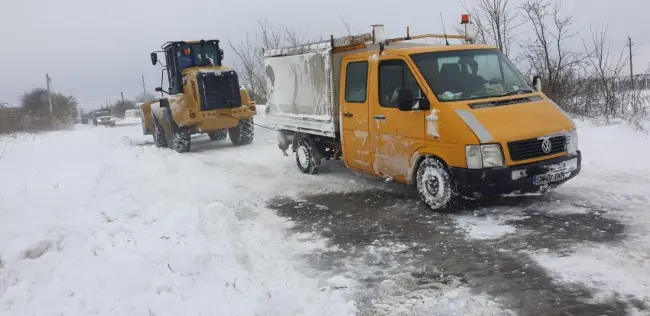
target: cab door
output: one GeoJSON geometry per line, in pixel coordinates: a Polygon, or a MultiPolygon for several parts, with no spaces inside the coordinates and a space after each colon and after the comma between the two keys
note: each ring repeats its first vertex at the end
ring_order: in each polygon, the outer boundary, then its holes
{"type": "Polygon", "coordinates": [[[398,93],[400,89],[407,88],[414,92],[414,97],[422,97],[423,93],[406,60],[399,57],[388,56],[379,61],[377,72],[377,98],[370,105],[370,124],[371,150],[373,154],[373,171],[380,176],[394,179],[398,181],[404,181],[409,170],[413,153],[420,147],[424,147],[425,141],[424,137],[425,129],[424,111],[413,111],[403,112],[399,110],[398,93]]]}
{"type": "Polygon", "coordinates": [[[364,171],[368,171],[372,170],[372,165],[369,144],[369,120],[368,115],[369,111],[368,88],[369,68],[367,59],[350,59],[344,61],[342,67],[340,92],[341,116],[341,123],[343,127],[343,154],[345,163],[349,168],[364,171]]]}

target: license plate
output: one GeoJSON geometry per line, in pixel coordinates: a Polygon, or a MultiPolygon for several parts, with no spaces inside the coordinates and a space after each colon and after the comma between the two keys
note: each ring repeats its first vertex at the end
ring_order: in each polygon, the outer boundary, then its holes
{"type": "Polygon", "coordinates": [[[568,172],[562,171],[559,172],[553,172],[540,175],[535,175],[533,178],[533,185],[542,185],[555,182],[561,181],[565,179],[568,172]]]}

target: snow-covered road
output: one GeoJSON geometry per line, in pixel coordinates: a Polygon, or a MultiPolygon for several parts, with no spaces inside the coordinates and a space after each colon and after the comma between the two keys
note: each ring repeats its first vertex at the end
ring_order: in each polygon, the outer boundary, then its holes
{"type": "Polygon", "coordinates": [[[154,146],[150,136],[143,136],[138,121],[122,121],[115,129],[80,125],[75,130],[37,135],[18,135],[0,140],[0,315],[397,315],[636,315],[650,314],[650,144],[650,139],[624,126],[595,127],[580,123],[580,144],[585,160],[582,174],[553,193],[540,198],[463,205],[464,210],[450,215],[433,214],[425,209],[412,189],[350,172],[337,163],[327,164],[318,176],[301,175],[292,156],[284,157],[277,148],[274,132],[257,128],[253,145],[234,148],[228,140],[214,142],[203,136],[194,137],[192,153],[180,154],[154,146]]]}

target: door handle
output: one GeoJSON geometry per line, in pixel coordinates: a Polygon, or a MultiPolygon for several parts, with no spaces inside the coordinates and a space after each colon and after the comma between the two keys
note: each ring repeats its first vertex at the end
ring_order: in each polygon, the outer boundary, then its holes
{"type": "Polygon", "coordinates": [[[386,117],[383,115],[375,115],[372,117],[376,120],[384,120],[386,117]]]}
{"type": "Polygon", "coordinates": [[[342,114],[344,115],[343,116],[347,117],[351,117],[355,116],[351,113],[347,112],[342,114]]]}

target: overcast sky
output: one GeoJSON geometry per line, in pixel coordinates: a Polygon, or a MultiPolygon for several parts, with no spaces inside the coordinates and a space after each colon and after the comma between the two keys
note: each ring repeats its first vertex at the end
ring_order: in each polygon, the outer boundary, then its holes
{"type": "MultiPolygon", "coordinates": [[[[273,24],[302,30],[310,37],[346,35],[346,30],[337,13],[349,24],[355,33],[367,32],[371,24],[384,23],[389,36],[402,35],[406,25],[410,25],[413,33],[438,32],[442,31],[439,12],[442,13],[448,32],[457,23],[463,11],[459,0],[401,0],[399,8],[392,5],[395,1],[371,0],[336,0],[322,1],[300,0],[252,0],[244,1],[186,0],[114,0],[110,1],[66,0],[30,0],[18,1],[2,0],[0,12],[0,100],[18,105],[20,95],[31,88],[45,86],[45,72],[52,77],[54,91],[74,95],[83,108],[91,109],[120,98],[120,92],[130,99],[142,92],[141,74],[145,76],[147,90],[151,91],[160,83],[160,69],[150,64],[149,53],[168,40],[214,39],[238,41],[245,33],[256,31],[258,19],[266,19],[273,24]]],[[[609,22],[611,44],[617,51],[622,48],[628,35],[632,37],[637,49],[634,68],[640,71],[650,63],[650,25],[646,17],[650,4],[649,0],[562,0],[565,13],[573,16],[575,26],[582,36],[588,37],[589,23],[598,25],[609,22]]],[[[225,64],[233,64],[233,55],[226,43],[224,47],[226,55],[225,64]]]]}

